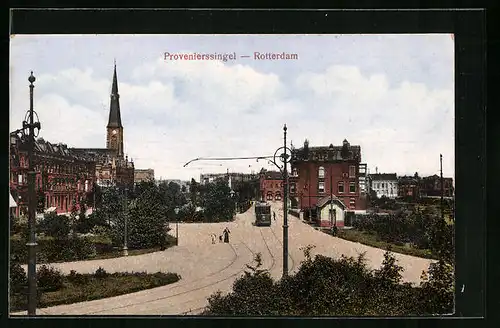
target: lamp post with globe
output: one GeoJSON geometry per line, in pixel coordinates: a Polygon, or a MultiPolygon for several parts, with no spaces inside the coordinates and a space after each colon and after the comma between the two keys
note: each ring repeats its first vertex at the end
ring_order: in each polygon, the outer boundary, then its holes
{"type": "Polygon", "coordinates": [[[179,237],[178,235],[179,225],[178,227],[179,219],[178,215],[179,211],[179,209],[177,206],[174,210],[176,218],[176,246],[178,246],[178,241],[179,237]]]}

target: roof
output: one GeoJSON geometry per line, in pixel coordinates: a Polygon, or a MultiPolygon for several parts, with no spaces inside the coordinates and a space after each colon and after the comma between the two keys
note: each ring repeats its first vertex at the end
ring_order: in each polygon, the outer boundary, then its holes
{"type": "Polygon", "coordinates": [[[395,173],[379,173],[375,174],[370,174],[370,178],[375,181],[388,180],[392,180],[396,181],[397,179],[397,174],[395,173]]]}
{"type": "Polygon", "coordinates": [[[110,109],[108,123],[107,128],[123,128],[121,121],[121,117],[119,101],[118,85],[117,78],[116,67],[115,63],[114,69],[112,87],[111,94],[110,109]]]}
{"type": "MultiPolygon", "coordinates": [[[[84,153],[74,152],[72,148],[68,148],[66,144],[60,143],[53,143],[46,141],[42,138],[38,138],[35,142],[34,148],[35,154],[42,155],[49,155],[61,158],[70,158],[74,160],[84,161],[89,162],[94,160],[88,156],[84,153]]],[[[27,144],[28,139],[24,137],[17,136],[15,133],[11,133],[11,142],[13,141],[18,142],[19,149],[25,151],[27,150],[28,142],[27,144]]]]}
{"type": "Polygon", "coordinates": [[[343,209],[347,208],[346,207],[345,205],[337,196],[333,195],[329,195],[319,199],[319,200],[316,205],[316,206],[321,208],[330,202],[330,200],[332,200],[337,203],[340,204],[343,209]]]}
{"type": "Polygon", "coordinates": [[[265,181],[266,180],[283,180],[281,172],[275,171],[267,171],[263,173],[265,181]]]}
{"type": "Polygon", "coordinates": [[[310,146],[298,148],[292,150],[292,160],[297,161],[305,160],[320,161],[333,161],[352,160],[361,161],[361,147],[358,145],[350,145],[345,139],[342,146],[334,146],[332,143],[328,146],[308,147],[310,146]]]}

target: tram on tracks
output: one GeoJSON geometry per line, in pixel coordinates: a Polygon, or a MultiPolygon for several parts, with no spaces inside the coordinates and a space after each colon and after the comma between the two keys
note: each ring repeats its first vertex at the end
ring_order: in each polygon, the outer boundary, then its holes
{"type": "Polygon", "coordinates": [[[256,202],[255,205],[255,226],[270,226],[271,224],[271,205],[266,202],[256,202]]]}

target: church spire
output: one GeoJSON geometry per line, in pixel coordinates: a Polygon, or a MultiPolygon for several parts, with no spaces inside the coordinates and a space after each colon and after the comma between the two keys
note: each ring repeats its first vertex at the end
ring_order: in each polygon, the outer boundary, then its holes
{"type": "Polygon", "coordinates": [[[122,128],[120,109],[119,100],[118,86],[116,68],[116,59],[114,62],[114,70],[112,86],[111,94],[110,109],[109,118],[107,128],[122,128]]]}

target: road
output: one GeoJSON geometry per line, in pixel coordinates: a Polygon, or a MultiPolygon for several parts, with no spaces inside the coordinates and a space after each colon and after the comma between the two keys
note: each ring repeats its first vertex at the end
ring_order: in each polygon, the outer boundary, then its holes
{"type": "MultiPolygon", "coordinates": [[[[281,203],[272,203],[273,210],[277,214],[270,227],[253,227],[253,208],[246,212],[237,215],[235,221],[227,223],[179,223],[179,245],[160,252],[112,259],[59,263],[52,265],[67,274],[72,270],[82,273],[90,273],[102,266],[107,272],[140,271],[155,272],[160,271],[177,273],[183,276],[181,280],[170,285],[105,299],[51,307],[37,310],[37,314],[44,315],[164,315],[197,314],[208,304],[207,299],[210,295],[219,290],[226,292],[230,291],[233,283],[253,261],[254,255],[261,252],[264,268],[268,269],[273,277],[278,278],[282,276],[282,231],[283,217],[281,203]],[[230,231],[230,243],[212,243],[211,234],[220,235],[226,226],[230,231]]],[[[347,256],[357,256],[361,253],[365,253],[368,265],[373,268],[379,268],[382,262],[384,250],[371,247],[333,237],[316,230],[295,217],[288,215],[289,231],[289,272],[295,272],[304,258],[302,247],[309,245],[317,246],[310,253],[338,257],[343,254],[347,256]]],[[[398,264],[404,268],[403,281],[418,283],[422,270],[427,270],[430,260],[405,255],[395,254],[398,264]]],[[[26,311],[12,314],[26,315],[26,311]]],[[[175,228],[169,232],[175,234],[175,228]]]]}

